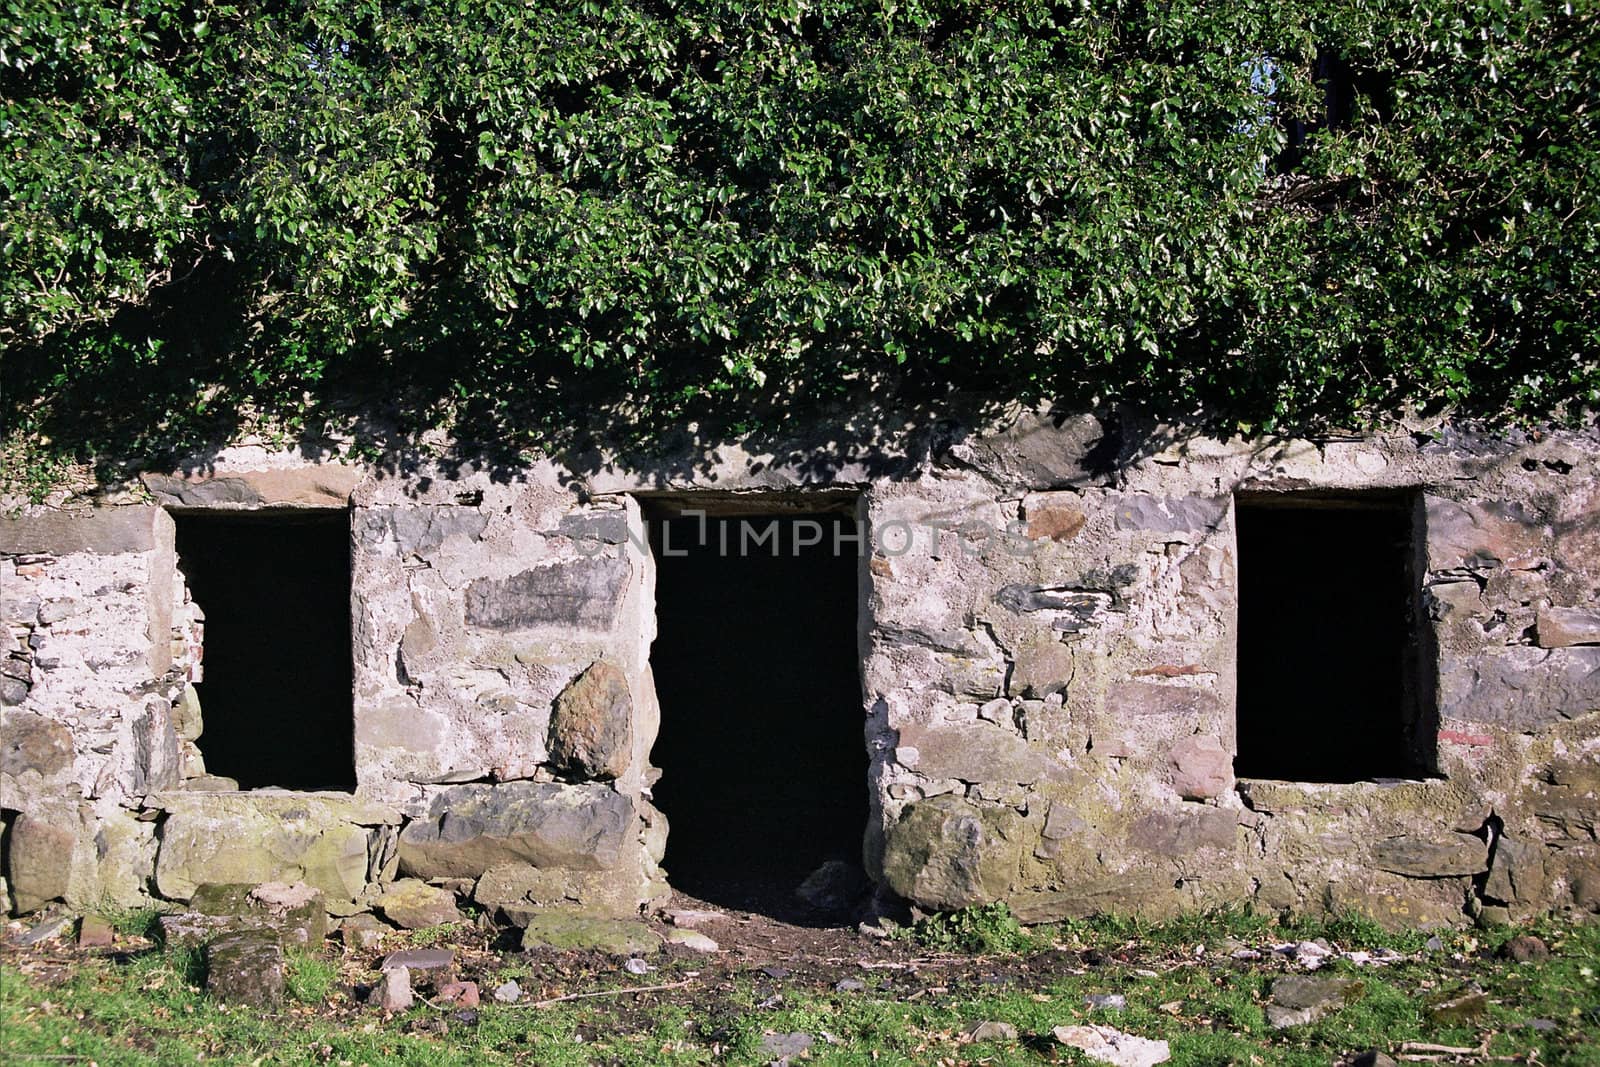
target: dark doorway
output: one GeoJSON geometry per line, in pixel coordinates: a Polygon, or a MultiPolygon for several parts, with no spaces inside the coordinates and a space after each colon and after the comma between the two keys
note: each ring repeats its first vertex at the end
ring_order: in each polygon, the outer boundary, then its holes
{"type": "Polygon", "coordinates": [[[180,514],[175,516],[178,560],[194,600],[204,614],[203,679],[197,686],[204,730],[198,742],[208,773],[236,779],[243,789],[270,787],[306,790],[354,790],[349,518],[343,510],[260,514],[180,514]]]}
{"type": "Polygon", "coordinates": [[[1413,501],[1405,495],[1351,497],[1266,497],[1237,499],[1239,599],[1236,773],[1240,776],[1318,782],[1417,777],[1427,774],[1418,641],[1413,501]]]}
{"type": "Polygon", "coordinates": [[[868,806],[863,707],[858,670],[858,555],[855,518],[841,514],[704,517],[661,508],[646,510],[657,571],[657,634],[650,656],[661,705],[661,729],[651,760],[663,772],[653,795],[671,823],[664,864],[674,888],[712,903],[804,920],[793,891],[808,874],[830,858],[859,865],[868,806]]]}

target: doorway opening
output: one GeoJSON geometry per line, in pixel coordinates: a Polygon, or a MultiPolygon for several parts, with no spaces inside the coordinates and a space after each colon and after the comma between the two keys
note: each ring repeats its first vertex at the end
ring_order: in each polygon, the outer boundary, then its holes
{"type": "Polygon", "coordinates": [[[179,513],[174,516],[179,567],[203,616],[202,680],[195,685],[204,719],[198,744],[210,774],[236,779],[241,789],[354,790],[351,620],[350,519],[344,510],[237,513],[179,513]]]}
{"type": "Polygon", "coordinates": [[[1384,778],[1416,778],[1429,776],[1436,721],[1426,712],[1432,693],[1422,682],[1426,635],[1420,621],[1416,503],[1411,494],[1375,493],[1356,495],[1275,494],[1236,498],[1239,588],[1236,772],[1238,776],[1314,782],[1353,782],[1384,778]]]}
{"type": "Polygon", "coordinates": [[[804,921],[811,911],[794,896],[799,883],[826,861],[841,860],[858,869],[868,812],[868,785],[858,641],[860,550],[853,498],[821,497],[836,508],[735,514],[708,514],[684,502],[643,502],[656,569],[657,633],[650,657],[661,708],[661,729],[651,757],[662,774],[652,793],[670,825],[663,865],[674,888],[711,903],[804,921]]]}

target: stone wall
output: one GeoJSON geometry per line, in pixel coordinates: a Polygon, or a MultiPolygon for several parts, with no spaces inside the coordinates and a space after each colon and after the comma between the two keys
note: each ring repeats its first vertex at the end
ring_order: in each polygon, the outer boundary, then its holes
{"type": "Polygon", "coordinates": [[[246,446],[208,457],[201,473],[145,475],[143,502],[28,508],[0,521],[0,578],[7,648],[0,664],[0,787],[7,905],[23,913],[60,898],[78,907],[185,899],[204,883],[303,879],[321,889],[334,915],[372,908],[389,882],[409,876],[471,892],[473,879],[515,883],[523,905],[624,915],[664,893],[665,818],[651,805],[650,749],[661,723],[647,658],[654,633],[653,571],[638,500],[649,493],[757,512],[811,490],[856,491],[871,550],[862,567],[863,723],[873,809],[862,851],[873,880],[929,909],[1004,899],[1030,921],[1112,910],[1158,915],[1227,902],[1301,911],[1354,907],[1397,926],[1600,907],[1600,443],[1591,435],[1477,438],[1453,433],[1314,442],[1181,438],[1125,419],[1026,414],[981,435],[942,425],[863,450],[801,438],[780,447],[737,442],[649,463],[587,455],[505,471],[409,460],[403,468],[341,466],[246,446]],[[1419,681],[1427,702],[1426,779],[1333,785],[1233,779],[1236,616],[1235,494],[1378,490],[1409,492],[1418,509],[1419,681]],[[168,509],[350,509],[356,793],[239,792],[204,769],[203,714],[191,688],[203,661],[203,621],[185,595],[168,509]]]}

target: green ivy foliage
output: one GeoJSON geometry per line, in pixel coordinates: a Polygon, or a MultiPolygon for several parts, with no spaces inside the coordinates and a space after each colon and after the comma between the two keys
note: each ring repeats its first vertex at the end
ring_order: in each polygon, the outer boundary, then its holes
{"type": "Polygon", "coordinates": [[[1418,5],[1380,0],[1126,0],[1120,3],[938,0],[337,0],[252,4],[181,0],[0,0],[0,328],[12,423],[89,448],[238,423],[242,412],[305,414],[339,393],[399,399],[421,424],[450,419],[490,437],[539,424],[572,426],[573,408],[672,419],[709,407],[733,417],[885,382],[1092,404],[1112,400],[1261,427],[1349,424],[1409,410],[1504,418],[1578,417],[1599,402],[1600,22],[1592,1],[1418,5]],[[1354,90],[1345,119],[1327,124],[1317,57],[1337,56],[1354,90]],[[1302,145],[1285,142],[1295,119],[1314,128],[1302,145]]]}

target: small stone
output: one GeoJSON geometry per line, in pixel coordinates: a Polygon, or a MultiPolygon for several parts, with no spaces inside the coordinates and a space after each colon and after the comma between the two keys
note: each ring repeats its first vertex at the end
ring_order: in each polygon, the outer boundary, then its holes
{"type": "Polygon", "coordinates": [[[696,930],[675,928],[668,931],[666,936],[668,943],[678,945],[694,952],[710,954],[720,951],[720,947],[717,942],[708,936],[696,930]]]}
{"type": "Polygon", "coordinates": [[[452,981],[442,983],[437,986],[437,997],[442,1002],[469,1009],[478,1007],[480,1002],[480,993],[476,983],[469,981],[452,981]]]}
{"type": "Polygon", "coordinates": [[[760,968],[761,972],[768,977],[777,980],[782,980],[788,978],[791,973],[789,969],[778,965],[769,965],[760,968]]]}
{"type": "Polygon", "coordinates": [[[208,993],[221,1001],[260,1007],[273,1007],[282,1002],[285,986],[285,961],[282,946],[276,934],[270,930],[246,929],[219,934],[206,948],[208,993]]]}
{"type": "Polygon", "coordinates": [[[561,950],[596,950],[623,957],[635,956],[659,950],[660,939],[650,928],[636,921],[591,918],[554,912],[543,912],[530,918],[522,938],[523,951],[541,948],[561,950]]]}
{"type": "Polygon", "coordinates": [[[455,958],[454,952],[446,949],[424,948],[401,950],[391,953],[379,963],[379,970],[387,970],[404,967],[410,971],[445,971],[453,966],[455,958]]]}
{"type": "Polygon", "coordinates": [[[1342,1062],[1342,1067],[1399,1067],[1394,1059],[1381,1051],[1375,1050],[1368,1050],[1342,1062]]]}
{"type": "Polygon", "coordinates": [[[388,920],[405,929],[417,929],[459,921],[461,917],[454,894],[416,879],[400,879],[389,886],[378,900],[377,907],[388,920]]]}
{"type": "Polygon", "coordinates": [[[512,979],[496,987],[492,992],[492,996],[495,1001],[508,1004],[515,1003],[520,1000],[522,992],[518,983],[512,979]]]}
{"type": "Polygon", "coordinates": [[[1534,962],[1548,959],[1551,951],[1542,939],[1533,935],[1519,935],[1508,940],[1500,948],[1498,953],[1501,958],[1520,963],[1534,962]]]}
{"type": "Polygon", "coordinates": [[[1488,1000],[1486,995],[1482,990],[1471,989],[1435,998],[1428,1004],[1427,1015],[1431,1021],[1441,1024],[1453,1024],[1467,1022],[1480,1016],[1487,1010],[1488,1000]]]}
{"type": "Polygon", "coordinates": [[[1444,947],[1443,941],[1438,935],[1434,935],[1429,938],[1425,944],[1426,949],[1430,951],[1442,951],[1444,947]]]}
{"type": "Polygon", "coordinates": [[[818,867],[796,889],[796,896],[806,903],[821,910],[838,911],[850,908],[872,890],[872,884],[858,865],[838,860],[830,860],[818,867]]]}
{"type": "Polygon", "coordinates": [[[77,943],[79,947],[87,948],[108,947],[114,943],[115,931],[107,921],[98,916],[88,915],[81,920],[78,933],[77,943]]]}
{"type": "Polygon", "coordinates": [[[764,1036],[760,1046],[760,1051],[763,1056],[771,1056],[781,1061],[804,1055],[814,1046],[815,1040],[811,1035],[801,1032],[771,1033],[764,1036]]]}
{"type": "Polygon", "coordinates": [[[414,1000],[410,982],[410,972],[404,965],[384,969],[381,978],[369,996],[368,1003],[387,1013],[397,1013],[410,1009],[414,1000]]]}
{"type": "Polygon", "coordinates": [[[59,916],[40,923],[16,940],[16,944],[22,947],[27,947],[38,944],[56,937],[65,931],[70,924],[70,916],[59,916]]]}
{"type": "Polygon", "coordinates": [[[1085,996],[1084,1001],[1092,1010],[1125,1011],[1127,1006],[1126,997],[1121,994],[1090,994],[1085,996]]]}
{"type": "Polygon", "coordinates": [[[1019,1033],[1013,1025],[1002,1022],[986,1021],[970,1025],[966,1031],[967,1036],[974,1042],[985,1041],[1016,1041],[1019,1033]]]}
{"type": "Polygon", "coordinates": [[[1139,1037],[1106,1026],[1091,1025],[1087,1026],[1060,1026],[1053,1029],[1052,1034],[1059,1043],[1082,1051],[1089,1059],[1122,1067],[1149,1067],[1170,1060],[1170,1048],[1167,1042],[1139,1037]]]}
{"type": "Polygon", "coordinates": [[[1364,985],[1357,980],[1329,977],[1287,976],[1274,981],[1266,1010],[1267,1022],[1276,1029],[1308,1024],[1329,1011],[1346,1005],[1361,997],[1364,992],[1364,985]]]}
{"type": "Polygon", "coordinates": [[[341,939],[347,948],[361,950],[370,950],[379,947],[390,929],[370,914],[358,914],[346,918],[342,923],[339,931],[341,939]]]}
{"type": "Polygon", "coordinates": [[[691,909],[668,909],[662,913],[667,922],[678,927],[695,928],[727,918],[723,913],[715,911],[691,909]]]}
{"type": "Polygon", "coordinates": [[[1539,1032],[1551,1032],[1555,1031],[1559,1028],[1557,1023],[1553,1020],[1546,1018],[1536,1018],[1527,1021],[1522,1025],[1526,1028],[1532,1029],[1539,1032]]]}
{"type": "Polygon", "coordinates": [[[652,968],[642,959],[634,957],[626,960],[623,967],[626,972],[637,976],[647,974],[652,968]]]}
{"type": "Polygon", "coordinates": [[[851,993],[864,991],[866,987],[865,983],[859,979],[849,978],[845,978],[836,982],[834,987],[835,991],[851,993]]]}

